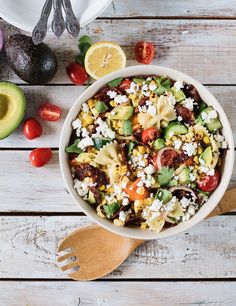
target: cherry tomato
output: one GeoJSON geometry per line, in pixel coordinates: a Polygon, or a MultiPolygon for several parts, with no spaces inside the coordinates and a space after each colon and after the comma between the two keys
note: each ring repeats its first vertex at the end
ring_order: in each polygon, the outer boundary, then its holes
{"type": "Polygon", "coordinates": [[[127,193],[129,197],[130,200],[133,201],[137,200],[141,200],[145,199],[149,197],[149,192],[147,188],[143,186],[141,187],[140,187],[136,185],[140,182],[140,177],[133,182],[128,183],[127,187],[125,189],[125,193],[127,193]],[[143,188],[143,192],[142,194],[138,193],[138,188],[143,188]]]}
{"type": "Polygon", "coordinates": [[[203,191],[206,192],[210,192],[214,191],[219,184],[220,180],[220,175],[219,171],[216,170],[214,174],[214,175],[211,176],[207,175],[203,176],[198,182],[198,188],[203,191]]]}
{"type": "Polygon", "coordinates": [[[149,128],[148,128],[142,131],[142,142],[144,143],[148,143],[148,142],[153,140],[159,137],[160,135],[160,134],[156,128],[155,127],[151,127],[149,128]]]}
{"type": "Polygon", "coordinates": [[[39,108],[39,115],[43,120],[50,121],[55,121],[59,120],[61,115],[61,111],[60,107],[57,106],[52,104],[47,103],[42,105],[39,108]]]}
{"type": "Polygon", "coordinates": [[[81,85],[85,83],[89,78],[88,74],[87,74],[85,69],[82,65],[73,62],[68,65],[66,69],[68,75],[72,83],[79,85],[81,85]]]}
{"type": "Polygon", "coordinates": [[[30,153],[29,158],[31,162],[31,164],[35,167],[42,167],[47,164],[50,160],[52,156],[52,152],[50,148],[38,148],[36,149],[35,149],[30,153]]]}
{"type": "Polygon", "coordinates": [[[126,79],[124,80],[123,80],[119,86],[120,89],[122,90],[126,90],[130,88],[131,80],[127,79],[126,79]]]}
{"type": "Polygon", "coordinates": [[[153,44],[154,43],[141,41],[135,45],[135,52],[136,60],[140,63],[146,64],[150,64],[152,62],[154,55],[155,51],[155,48],[153,44]]]}
{"type": "Polygon", "coordinates": [[[37,137],[41,136],[42,132],[42,128],[40,124],[37,120],[33,118],[29,118],[24,122],[23,129],[24,134],[27,139],[31,140],[37,137]]]}

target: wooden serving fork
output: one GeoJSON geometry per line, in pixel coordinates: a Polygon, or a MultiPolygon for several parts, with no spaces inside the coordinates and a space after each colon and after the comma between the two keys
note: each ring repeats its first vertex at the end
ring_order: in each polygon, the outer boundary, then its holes
{"type": "MultiPolygon", "coordinates": [[[[66,260],[73,260],[60,267],[63,272],[72,269],[76,269],[76,271],[71,271],[68,275],[71,279],[84,281],[97,279],[106,275],[111,272],[124,262],[127,258],[138,246],[144,242],[143,240],[137,240],[128,238],[112,233],[97,225],[93,225],[76,230],[64,239],[60,244],[58,248],[58,253],[70,249],[65,255],[58,256],[58,262],[62,262],[66,260]]],[[[228,212],[236,208],[236,188],[227,191],[218,205],[208,217],[213,217],[223,213],[228,212]]]]}

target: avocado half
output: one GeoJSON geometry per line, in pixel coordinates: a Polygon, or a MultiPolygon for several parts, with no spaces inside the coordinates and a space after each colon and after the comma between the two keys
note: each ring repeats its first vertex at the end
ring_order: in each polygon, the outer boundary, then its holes
{"type": "Polygon", "coordinates": [[[26,106],[26,101],[24,93],[20,87],[10,82],[0,82],[0,140],[5,138],[11,134],[19,125],[24,117],[26,106]]]}

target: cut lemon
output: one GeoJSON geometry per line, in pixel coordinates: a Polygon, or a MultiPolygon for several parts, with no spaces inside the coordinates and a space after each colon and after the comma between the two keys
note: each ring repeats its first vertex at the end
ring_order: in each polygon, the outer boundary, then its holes
{"type": "Polygon", "coordinates": [[[85,68],[87,72],[90,76],[96,80],[112,72],[120,69],[126,67],[126,56],[124,52],[121,47],[117,44],[112,42],[97,42],[90,47],[87,52],[85,58],[85,68]]]}

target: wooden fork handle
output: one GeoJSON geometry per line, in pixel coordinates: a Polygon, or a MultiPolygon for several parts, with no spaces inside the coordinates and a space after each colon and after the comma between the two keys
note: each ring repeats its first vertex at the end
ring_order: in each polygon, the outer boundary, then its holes
{"type": "Polygon", "coordinates": [[[221,200],[215,209],[211,212],[207,218],[213,217],[233,210],[234,209],[236,209],[236,188],[233,188],[227,191],[226,192],[221,200]]]}

